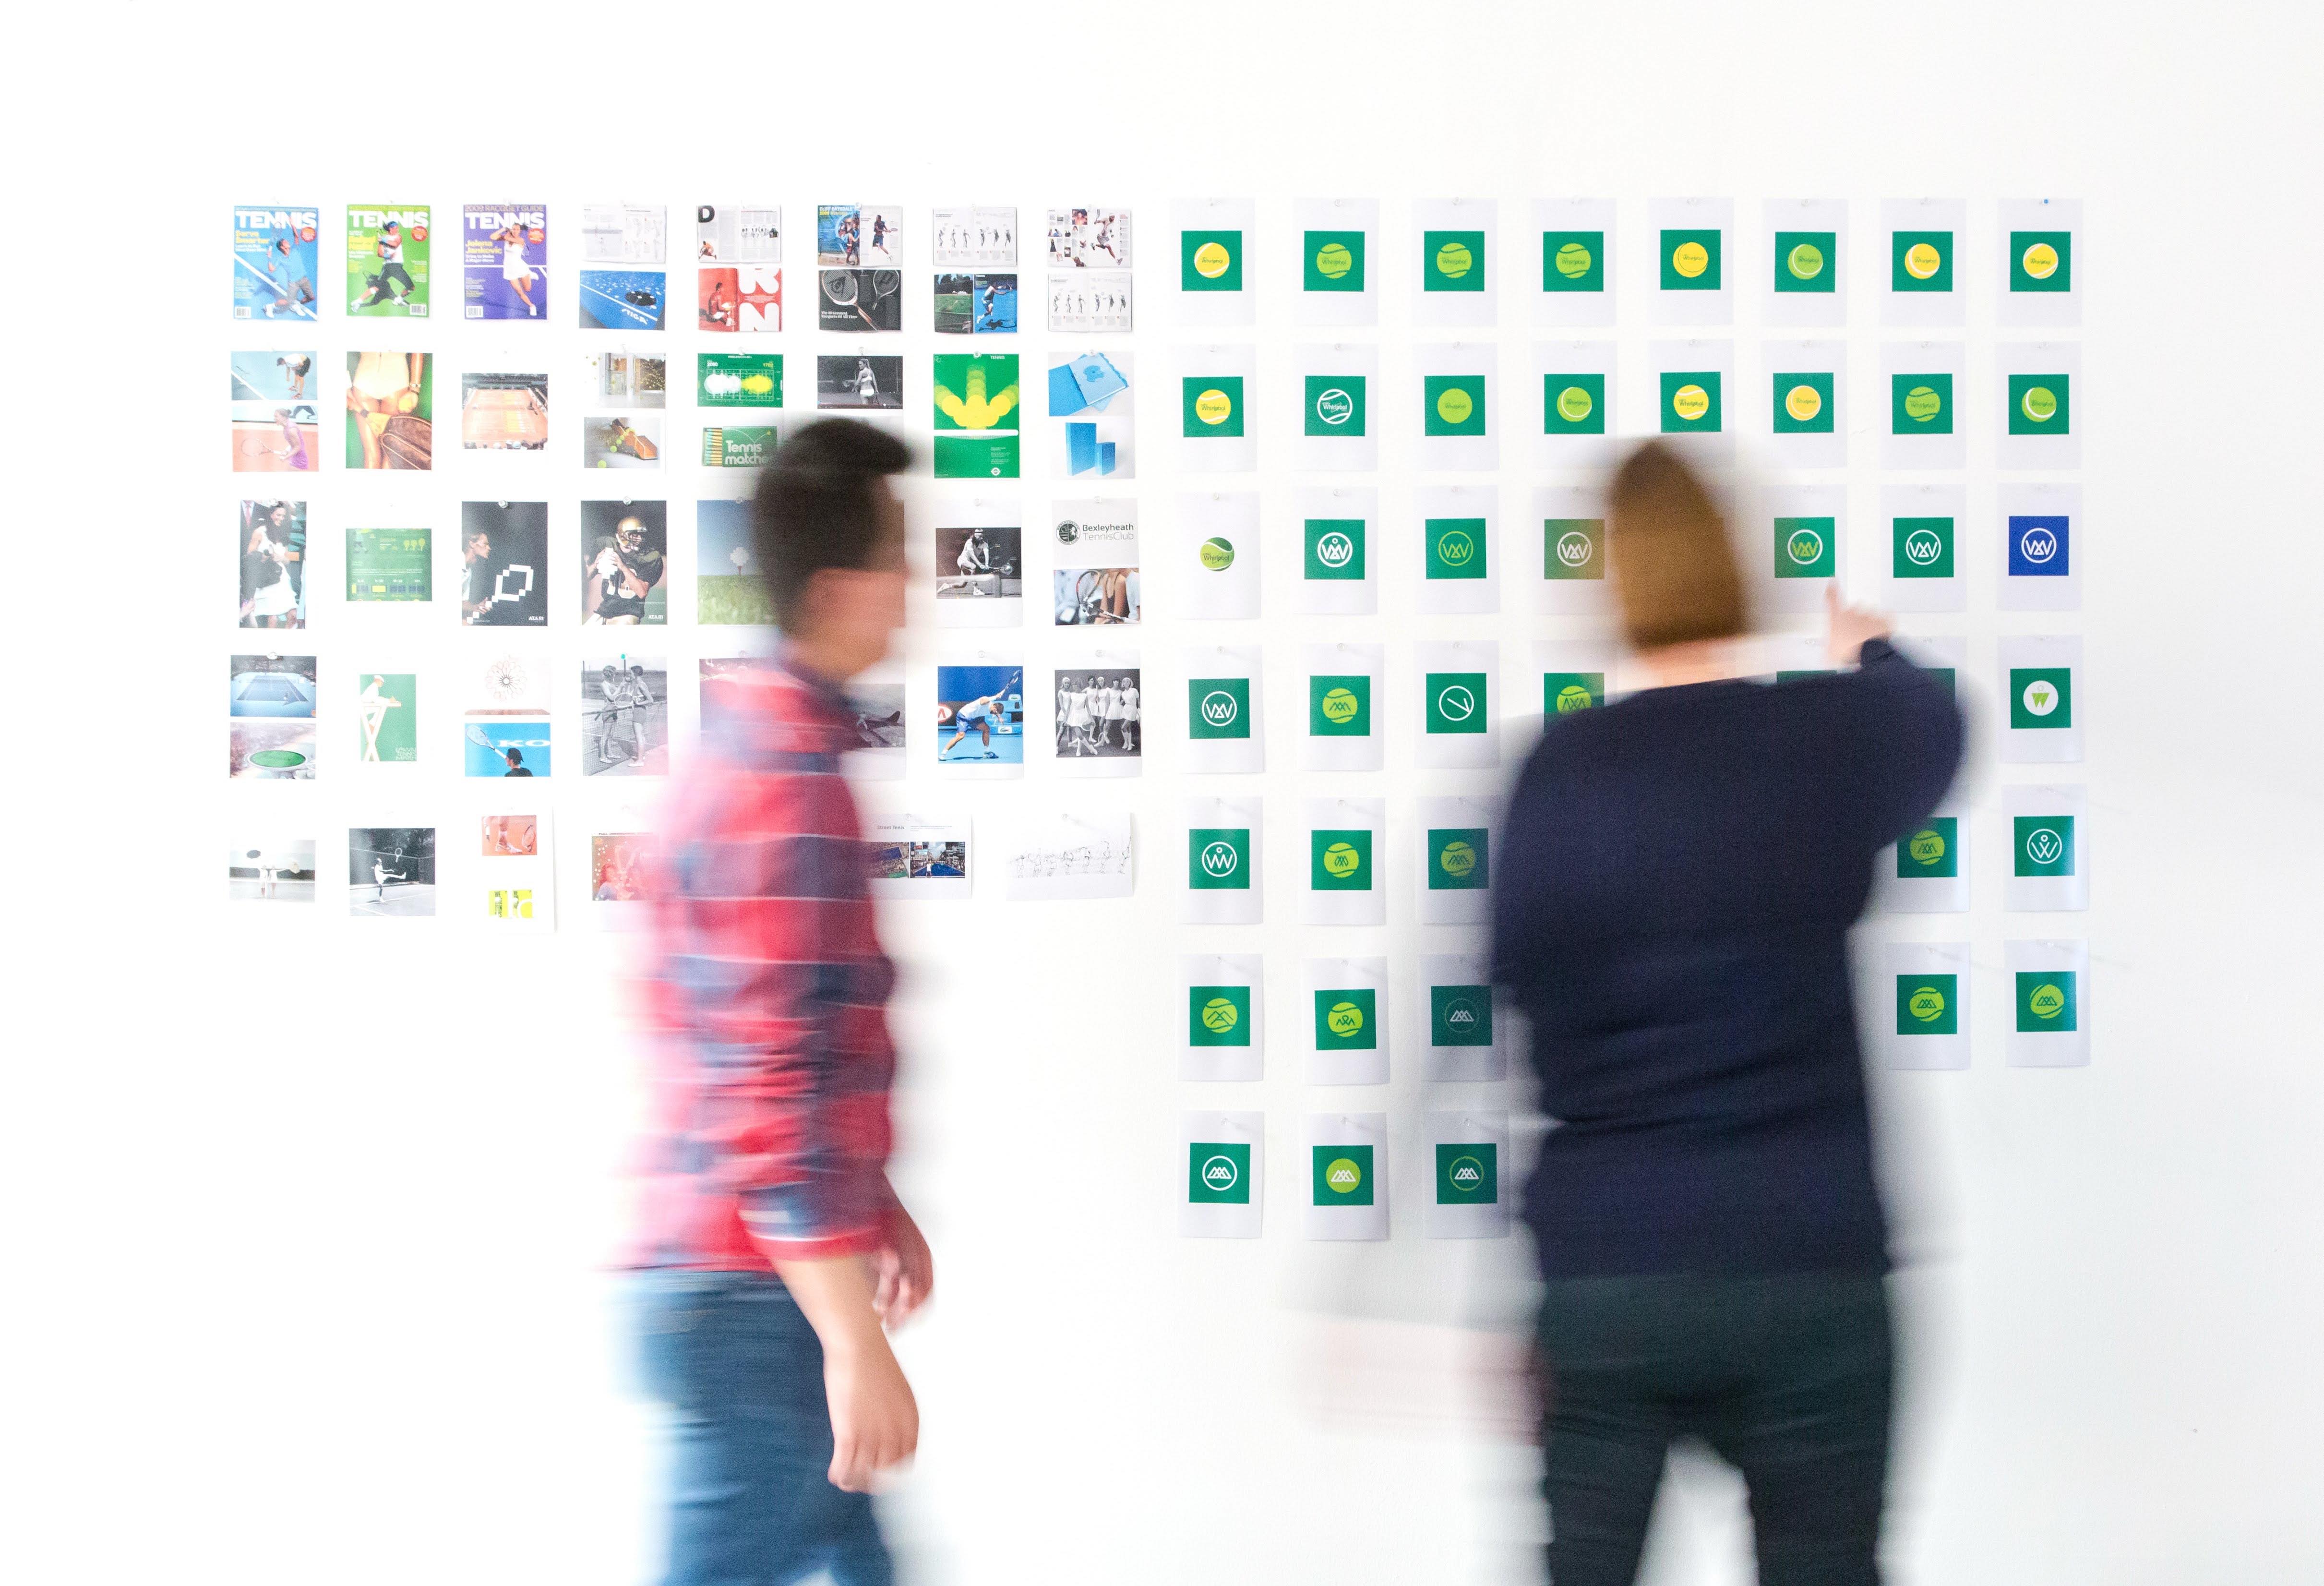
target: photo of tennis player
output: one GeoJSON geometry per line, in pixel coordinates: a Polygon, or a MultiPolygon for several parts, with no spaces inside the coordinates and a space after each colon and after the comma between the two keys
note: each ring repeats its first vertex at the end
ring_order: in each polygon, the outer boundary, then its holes
{"type": "Polygon", "coordinates": [[[346,258],[350,315],[420,318],[429,315],[430,303],[430,217],[427,206],[353,205],[346,210],[346,258]]]}
{"type": "Polygon", "coordinates": [[[816,408],[899,410],[903,406],[902,357],[890,355],[818,355],[816,360],[816,408]]]}
{"type": "Polygon", "coordinates": [[[233,901],[312,903],[315,894],[316,843],[311,839],[277,840],[253,838],[231,844],[228,853],[228,897],[233,901]]]}
{"type": "Polygon", "coordinates": [[[650,842],[648,833],[598,833],[591,836],[590,890],[593,902],[636,901],[644,896],[644,858],[650,842]]]}
{"type": "Polygon", "coordinates": [[[697,327],[703,331],[720,334],[778,332],[782,328],[782,276],[779,265],[744,263],[706,265],[697,271],[697,327]]]}
{"type": "Polygon", "coordinates": [[[311,392],[316,369],[316,354],[309,352],[236,352],[230,354],[230,403],[234,470],[239,472],[314,472],[319,468],[318,405],[311,392]]]}
{"type": "Polygon", "coordinates": [[[669,715],[667,667],[661,659],[615,653],[588,657],[581,668],[582,736],[583,775],[667,775],[669,769],[669,715]]]}
{"type": "Polygon", "coordinates": [[[359,733],[359,761],[364,764],[409,763],[418,761],[418,708],[416,675],[408,673],[365,672],[358,674],[355,714],[359,733]]]}
{"type": "Polygon", "coordinates": [[[229,715],[236,717],[313,718],[317,697],[317,662],[313,656],[237,655],[230,659],[229,715]]]}
{"type": "Polygon", "coordinates": [[[543,626],[547,622],[548,509],[546,502],[469,502],[462,503],[462,622],[472,626],[543,626]]]}
{"type": "Polygon", "coordinates": [[[939,601],[1021,602],[1023,588],[1021,567],[1022,529],[1018,526],[938,526],[935,530],[935,595],[939,601]]]}
{"type": "Polygon", "coordinates": [[[902,274],[897,270],[824,270],[819,272],[818,327],[825,331],[888,333],[900,331],[902,274]]]}
{"type": "Polygon", "coordinates": [[[349,352],[346,358],[350,383],[346,394],[346,429],[345,466],[351,469],[429,470],[432,466],[432,375],[427,353],[349,352]]]}
{"type": "Polygon", "coordinates": [[[615,415],[590,416],[582,420],[583,466],[603,469],[661,469],[662,413],[641,412],[632,416],[615,415]]]}
{"type": "Polygon", "coordinates": [[[1142,755],[1140,668],[1075,669],[1056,671],[1056,754],[1060,758],[1137,759],[1142,755]]]}
{"type": "Polygon", "coordinates": [[[1013,274],[938,273],[934,279],[933,329],[941,334],[1014,333],[1018,328],[1017,300],[1017,277],[1013,274]]]}
{"type": "Polygon", "coordinates": [[[1098,204],[1050,208],[1047,212],[1047,257],[1050,269],[1093,269],[1125,270],[1131,264],[1130,217],[1127,208],[1098,204]]]}
{"type": "Polygon", "coordinates": [[[939,762],[986,762],[1020,765],[1023,761],[1023,669],[989,665],[938,666],[937,670],[937,756],[939,762]]]}
{"type": "Polygon", "coordinates": [[[547,299],[548,233],[545,204],[471,205],[464,207],[463,272],[463,315],[470,320],[515,320],[540,318],[547,299]]]}
{"type": "Polygon", "coordinates": [[[471,778],[531,779],[549,777],[552,770],[552,733],[549,715],[471,711],[465,719],[463,775],[471,778]]]}
{"type": "Polygon", "coordinates": [[[244,501],[240,503],[237,538],[240,582],[238,625],[244,628],[301,628],[307,624],[303,578],[307,533],[306,504],[299,501],[244,501]]]}
{"type": "Polygon", "coordinates": [[[536,857],[539,852],[539,817],[533,815],[486,815],[481,820],[481,854],[484,857],[536,857]]]}
{"type": "Polygon", "coordinates": [[[667,503],[659,501],[588,501],[581,503],[582,620],[585,625],[662,624],[666,622],[667,503]]]}
{"type": "Polygon", "coordinates": [[[817,206],[817,263],[828,265],[878,265],[892,267],[901,263],[900,238],[903,212],[899,206],[834,204],[817,206]]]}
{"type": "Polygon", "coordinates": [[[348,834],[349,912],[362,917],[428,917],[435,915],[436,828],[350,828],[348,834]]]}
{"type": "Polygon", "coordinates": [[[236,320],[281,318],[312,320],[317,317],[315,282],[318,272],[318,211],[311,208],[237,205],[234,211],[233,316],[236,320]]]}
{"type": "Polygon", "coordinates": [[[545,373],[467,373],[462,375],[463,398],[461,425],[463,446],[467,449],[535,451],[545,449],[549,438],[548,376],[545,373]]]}

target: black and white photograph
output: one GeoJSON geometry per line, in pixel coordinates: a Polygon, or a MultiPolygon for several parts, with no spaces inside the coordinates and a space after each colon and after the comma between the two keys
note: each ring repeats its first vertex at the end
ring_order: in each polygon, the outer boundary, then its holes
{"type": "Polygon", "coordinates": [[[311,839],[278,839],[254,836],[230,844],[228,855],[229,898],[235,901],[313,903],[316,887],[316,843],[311,839]]]}
{"type": "MultiPolygon", "coordinates": [[[[939,603],[974,603],[1007,613],[1007,622],[1020,621],[1023,584],[1021,570],[1022,530],[1020,526],[937,526],[935,534],[934,569],[935,595],[939,603]]],[[[939,613],[948,622],[954,613],[939,613]]]]}
{"type": "Polygon", "coordinates": [[[584,775],[667,775],[669,769],[669,699],[667,666],[663,659],[617,652],[585,658],[580,675],[582,769],[584,775]]]}
{"type": "Polygon", "coordinates": [[[435,912],[437,831],[432,827],[365,827],[348,830],[347,848],[350,912],[355,915],[399,917],[432,917],[435,912]]]}
{"type": "Polygon", "coordinates": [[[1100,667],[1061,669],[1055,672],[1055,753],[1059,761],[1137,759],[1142,756],[1143,731],[1139,668],[1100,667]]]}
{"type": "Polygon", "coordinates": [[[902,272],[893,269],[842,269],[818,272],[817,324],[821,329],[838,332],[889,333],[900,331],[902,272]]]}
{"type": "Polygon", "coordinates": [[[545,502],[468,501],[462,503],[462,559],[461,613],[464,626],[544,626],[547,621],[548,507],[545,502]]]}
{"type": "Polygon", "coordinates": [[[903,405],[903,361],[900,355],[858,354],[816,355],[816,405],[817,409],[899,410],[903,405]]]}

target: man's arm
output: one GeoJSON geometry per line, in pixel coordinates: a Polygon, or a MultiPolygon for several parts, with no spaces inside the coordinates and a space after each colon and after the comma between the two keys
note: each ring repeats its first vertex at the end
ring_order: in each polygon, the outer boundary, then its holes
{"type": "Polygon", "coordinates": [[[871,1264],[863,1257],[851,1255],[813,1259],[770,1259],[822,1344],[827,1402],[835,1451],[827,1476],[833,1485],[848,1491],[868,1491],[874,1473],[909,1459],[916,1449],[918,1422],[916,1400],[882,1332],[871,1264]]]}

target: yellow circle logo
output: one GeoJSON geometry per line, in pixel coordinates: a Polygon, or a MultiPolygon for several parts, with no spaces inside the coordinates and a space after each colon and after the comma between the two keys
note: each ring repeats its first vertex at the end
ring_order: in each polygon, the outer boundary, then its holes
{"type": "Polygon", "coordinates": [[[1690,280],[1699,277],[1707,270],[1709,263],[1709,251],[1699,242],[1688,241],[1677,245],[1672,255],[1672,265],[1676,273],[1690,280]]]}
{"type": "Polygon", "coordinates": [[[1353,258],[1351,250],[1343,244],[1333,242],[1324,244],[1316,254],[1314,262],[1317,273],[1327,279],[1337,280],[1346,276],[1352,267],[1353,258]]]}
{"type": "Polygon", "coordinates": [[[1221,537],[1213,537],[1203,542],[1198,553],[1202,567],[1213,571],[1225,570],[1234,561],[1234,551],[1231,542],[1221,537]]]}
{"type": "Polygon", "coordinates": [[[1795,278],[1803,281],[1812,280],[1821,272],[1825,261],[1821,249],[1810,243],[1800,243],[1791,249],[1786,257],[1786,267],[1795,278]]]}
{"type": "Polygon", "coordinates": [[[1326,720],[1337,725],[1344,725],[1355,719],[1360,707],[1356,694],[1343,687],[1335,687],[1327,691],[1319,704],[1320,711],[1326,720]]]}
{"type": "Polygon", "coordinates": [[[1941,1017],[1946,1010],[1946,1000],[1941,991],[1932,986],[1923,986],[1913,992],[1907,1002],[1907,1008],[1912,1016],[1922,1022],[1932,1022],[1941,1017]]]}
{"type": "Polygon", "coordinates": [[[1209,388],[1197,396],[1194,407],[1196,416],[1204,424],[1215,426],[1225,421],[1232,412],[1232,399],[1224,392],[1217,388],[1209,388]]]}
{"type": "Polygon", "coordinates": [[[1589,417],[1594,407],[1594,401],[1589,391],[1578,384],[1563,389],[1556,399],[1555,409],[1559,417],[1569,423],[1579,423],[1589,417]]]}
{"type": "Polygon", "coordinates": [[[1439,417],[1449,424],[1460,424],[1469,420],[1474,410],[1473,401],[1466,388],[1452,385],[1441,392],[1435,405],[1439,417]]]}
{"type": "Polygon", "coordinates": [[[1476,855],[1473,847],[1463,840],[1455,840],[1446,844],[1440,856],[1440,864],[1446,873],[1456,878],[1464,878],[1472,873],[1476,864],[1476,855]]]}
{"type": "Polygon", "coordinates": [[[1228,270],[1231,262],[1228,249],[1220,242],[1209,241],[1199,245],[1194,255],[1194,265],[1197,273],[1207,279],[1217,279],[1228,270]]]}
{"type": "Polygon", "coordinates": [[[2046,280],[2055,273],[2061,261],[2055,248],[2045,242],[2036,242],[2026,248],[2021,257],[2021,264],[2024,273],[2030,278],[2036,280],[2046,280]]]}
{"type": "Polygon", "coordinates": [[[1929,280],[1937,273],[1941,264],[1941,257],[1938,249],[1930,243],[1921,242],[1909,245],[1904,256],[1904,265],[1908,273],[1919,280],[1929,280]]]}
{"type": "Polygon", "coordinates": [[[1594,260],[1590,249],[1577,242],[1568,242],[1559,248],[1554,256],[1554,266],[1561,275],[1570,280],[1578,279],[1587,273],[1594,260]]]}
{"type": "Polygon", "coordinates": [[[1472,253],[1465,244],[1457,241],[1443,244],[1434,256],[1434,266],[1438,272],[1448,279],[1462,279],[1470,272],[1473,265],[1472,253]]]}
{"type": "Polygon", "coordinates": [[[1351,1194],[1362,1186],[1362,1175],[1358,1164],[1351,1158],[1342,1157],[1333,1160],[1327,1165],[1324,1175],[1324,1183],[1329,1189],[1340,1194],[1351,1194]]]}
{"type": "Polygon", "coordinates": [[[1678,418],[1690,422],[1701,420],[1708,413],[1711,400],[1703,387],[1690,383],[1682,386],[1674,392],[1672,399],[1673,410],[1678,418]]]}
{"type": "Polygon", "coordinates": [[[1591,708],[1594,702],[1589,689],[1578,684],[1569,684],[1562,687],[1555,699],[1555,707],[1558,714],[1569,714],[1591,708]]]}
{"type": "Polygon", "coordinates": [[[1908,392],[1904,401],[1904,410],[1908,418],[1918,423],[1927,423],[1941,410],[1942,402],[1939,392],[1926,385],[1917,385],[1908,392]]]}
{"type": "Polygon", "coordinates": [[[1475,548],[1472,539],[1465,530],[1452,530],[1441,536],[1437,544],[1437,551],[1440,560],[1449,567],[1463,567],[1472,558],[1475,548]]]}
{"type": "Polygon", "coordinates": [[[1323,857],[1323,865],[1327,873],[1337,879],[1345,879],[1355,874],[1361,867],[1361,857],[1355,847],[1346,842],[1334,842],[1327,847],[1323,857]]]}
{"type": "Polygon", "coordinates": [[[2045,423],[2055,416],[2058,405],[2055,394],[2046,387],[2037,385],[2027,388],[2021,401],[2021,409],[2029,420],[2038,423],[2045,423]]]}
{"type": "Polygon", "coordinates": [[[1360,1007],[1353,1003],[1343,1000],[1334,1004],[1326,1013],[1326,1025],[1331,1033],[1342,1038],[1352,1037],[1363,1029],[1365,1023],[1364,1014],[1360,1007]]]}
{"type": "Polygon", "coordinates": [[[2038,1018],[2045,1020],[2057,1018],[2063,1011],[2065,1005],[2065,995],[2059,985],[2045,983],[2035,988],[2028,998],[2028,1009],[2038,1018]]]}
{"type": "Polygon", "coordinates": [[[1947,851],[1947,845],[1941,834],[1933,828],[1925,828],[1911,836],[1908,844],[1908,852],[1914,862],[1923,866],[1932,865],[1942,859],[1947,851]]]}
{"type": "Polygon", "coordinates": [[[1230,999],[1220,997],[1210,1000],[1204,1007],[1201,1017],[1205,1028],[1213,1033],[1223,1033],[1235,1028],[1240,1020],[1239,1010],[1230,999]]]}
{"type": "Polygon", "coordinates": [[[1804,423],[1812,420],[1820,413],[1823,404],[1821,395],[1814,386],[1804,383],[1794,386],[1787,392],[1784,401],[1785,410],[1794,420],[1804,423]]]}

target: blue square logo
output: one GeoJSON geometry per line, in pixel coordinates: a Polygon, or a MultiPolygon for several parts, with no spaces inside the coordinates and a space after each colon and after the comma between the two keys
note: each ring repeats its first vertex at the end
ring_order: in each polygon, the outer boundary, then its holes
{"type": "Polygon", "coordinates": [[[2062,515],[2011,515],[2008,520],[2008,576],[2015,577],[2063,576],[2070,573],[2069,539],[2069,517],[2062,515]]]}

